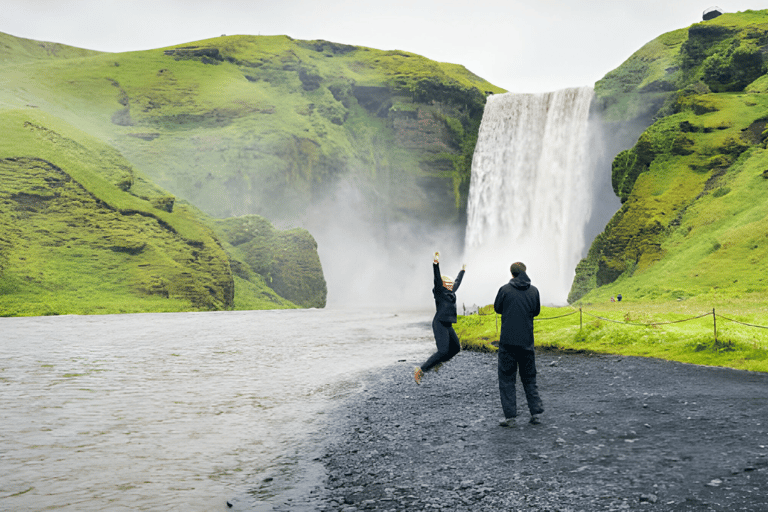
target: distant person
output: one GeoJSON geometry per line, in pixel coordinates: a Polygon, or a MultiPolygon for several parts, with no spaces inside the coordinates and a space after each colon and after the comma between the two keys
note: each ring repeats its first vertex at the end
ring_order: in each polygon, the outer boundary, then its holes
{"type": "Polygon", "coordinates": [[[616,297],[619,302],[622,301],[622,296],[621,294],[617,294],[617,296],[616,297]]]}
{"type": "Polygon", "coordinates": [[[498,375],[500,395],[504,418],[499,425],[509,427],[516,426],[517,409],[516,398],[516,374],[519,366],[520,376],[526,396],[532,424],[540,424],[540,414],[544,411],[542,401],[539,395],[536,382],[536,371],[534,347],[534,333],[533,320],[540,312],[540,298],[538,290],[531,282],[526,272],[526,266],[520,262],[515,262],[510,268],[513,278],[499,289],[494,304],[495,313],[501,314],[501,330],[498,354],[498,375]]]}
{"type": "Polygon", "coordinates": [[[450,277],[441,275],[439,267],[439,253],[435,252],[433,262],[434,286],[432,290],[436,306],[436,313],[432,322],[432,327],[437,347],[437,351],[421,366],[414,369],[414,378],[417,384],[421,384],[424,373],[450,360],[461,350],[459,339],[452,325],[457,322],[456,294],[463,277],[466,265],[464,265],[454,281],[450,277]]]}

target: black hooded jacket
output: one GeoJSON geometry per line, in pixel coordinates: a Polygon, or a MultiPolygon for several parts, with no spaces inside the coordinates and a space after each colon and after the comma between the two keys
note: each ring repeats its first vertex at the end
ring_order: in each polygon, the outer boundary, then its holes
{"type": "Polygon", "coordinates": [[[515,346],[530,350],[534,349],[534,337],[533,318],[540,314],[540,299],[538,289],[532,285],[530,279],[525,272],[522,272],[500,288],[494,302],[494,309],[497,313],[502,315],[502,321],[500,339],[500,345],[515,346]]]}
{"type": "Polygon", "coordinates": [[[442,278],[438,263],[433,263],[434,281],[433,295],[436,303],[436,312],[435,319],[442,322],[457,323],[456,297],[455,293],[458,289],[464,274],[464,270],[461,270],[454,282],[453,290],[449,290],[443,286],[442,278]]]}

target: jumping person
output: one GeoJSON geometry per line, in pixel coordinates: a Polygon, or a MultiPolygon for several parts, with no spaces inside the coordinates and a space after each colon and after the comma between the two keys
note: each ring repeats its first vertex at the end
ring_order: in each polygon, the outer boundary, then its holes
{"type": "Polygon", "coordinates": [[[534,335],[533,320],[540,312],[540,298],[538,290],[531,282],[526,272],[526,266],[520,262],[515,262],[510,268],[513,278],[499,289],[494,304],[495,312],[502,315],[498,355],[498,375],[501,403],[505,418],[500,422],[500,426],[515,427],[517,414],[516,399],[516,374],[519,366],[521,380],[526,396],[532,424],[540,424],[539,414],[543,413],[543,405],[537,389],[534,347],[534,335]]]}
{"type": "Polygon", "coordinates": [[[432,327],[437,347],[437,351],[421,366],[414,369],[414,378],[417,384],[421,384],[424,373],[451,359],[461,350],[459,339],[452,325],[457,322],[456,297],[455,293],[458,289],[464,274],[466,265],[463,266],[455,281],[446,276],[441,275],[439,267],[439,253],[435,252],[433,262],[434,286],[432,290],[436,306],[436,313],[433,319],[432,327]]]}

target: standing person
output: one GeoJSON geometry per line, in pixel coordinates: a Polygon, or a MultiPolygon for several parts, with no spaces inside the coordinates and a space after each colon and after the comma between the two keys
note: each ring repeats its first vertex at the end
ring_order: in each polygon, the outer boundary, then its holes
{"type": "Polygon", "coordinates": [[[537,389],[534,347],[534,335],[533,320],[540,312],[540,296],[537,288],[532,285],[524,264],[516,261],[510,268],[513,278],[499,289],[494,304],[495,312],[502,315],[502,321],[498,355],[498,376],[501,402],[505,418],[500,422],[501,426],[512,427],[516,425],[517,408],[516,403],[516,374],[519,367],[522,384],[525,391],[528,407],[531,415],[530,424],[540,424],[539,416],[543,411],[543,405],[537,389]]]}
{"type": "Polygon", "coordinates": [[[422,365],[414,369],[414,378],[417,384],[421,384],[424,373],[451,359],[461,350],[459,339],[452,325],[457,322],[456,297],[455,293],[458,289],[463,277],[466,265],[463,266],[455,281],[446,276],[441,275],[439,267],[439,253],[435,252],[433,262],[434,286],[432,290],[436,306],[436,313],[433,319],[432,326],[437,347],[437,351],[422,365]]]}

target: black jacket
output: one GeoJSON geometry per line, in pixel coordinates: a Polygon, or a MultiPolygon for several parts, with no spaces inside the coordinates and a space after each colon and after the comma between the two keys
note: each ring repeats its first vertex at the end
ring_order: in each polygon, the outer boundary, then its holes
{"type": "Polygon", "coordinates": [[[525,272],[521,272],[519,275],[500,288],[494,302],[494,310],[502,316],[502,322],[500,338],[500,346],[504,345],[521,347],[530,350],[534,349],[534,337],[533,318],[540,314],[540,299],[538,289],[532,285],[530,279],[525,272]]]}
{"type": "Polygon", "coordinates": [[[464,270],[461,270],[454,282],[453,290],[449,290],[443,286],[442,279],[438,263],[433,263],[434,281],[433,295],[436,303],[436,312],[435,319],[442,322],[457,323],[456,297],[455,293],[458,289],[464,274],[464,270]]]}

